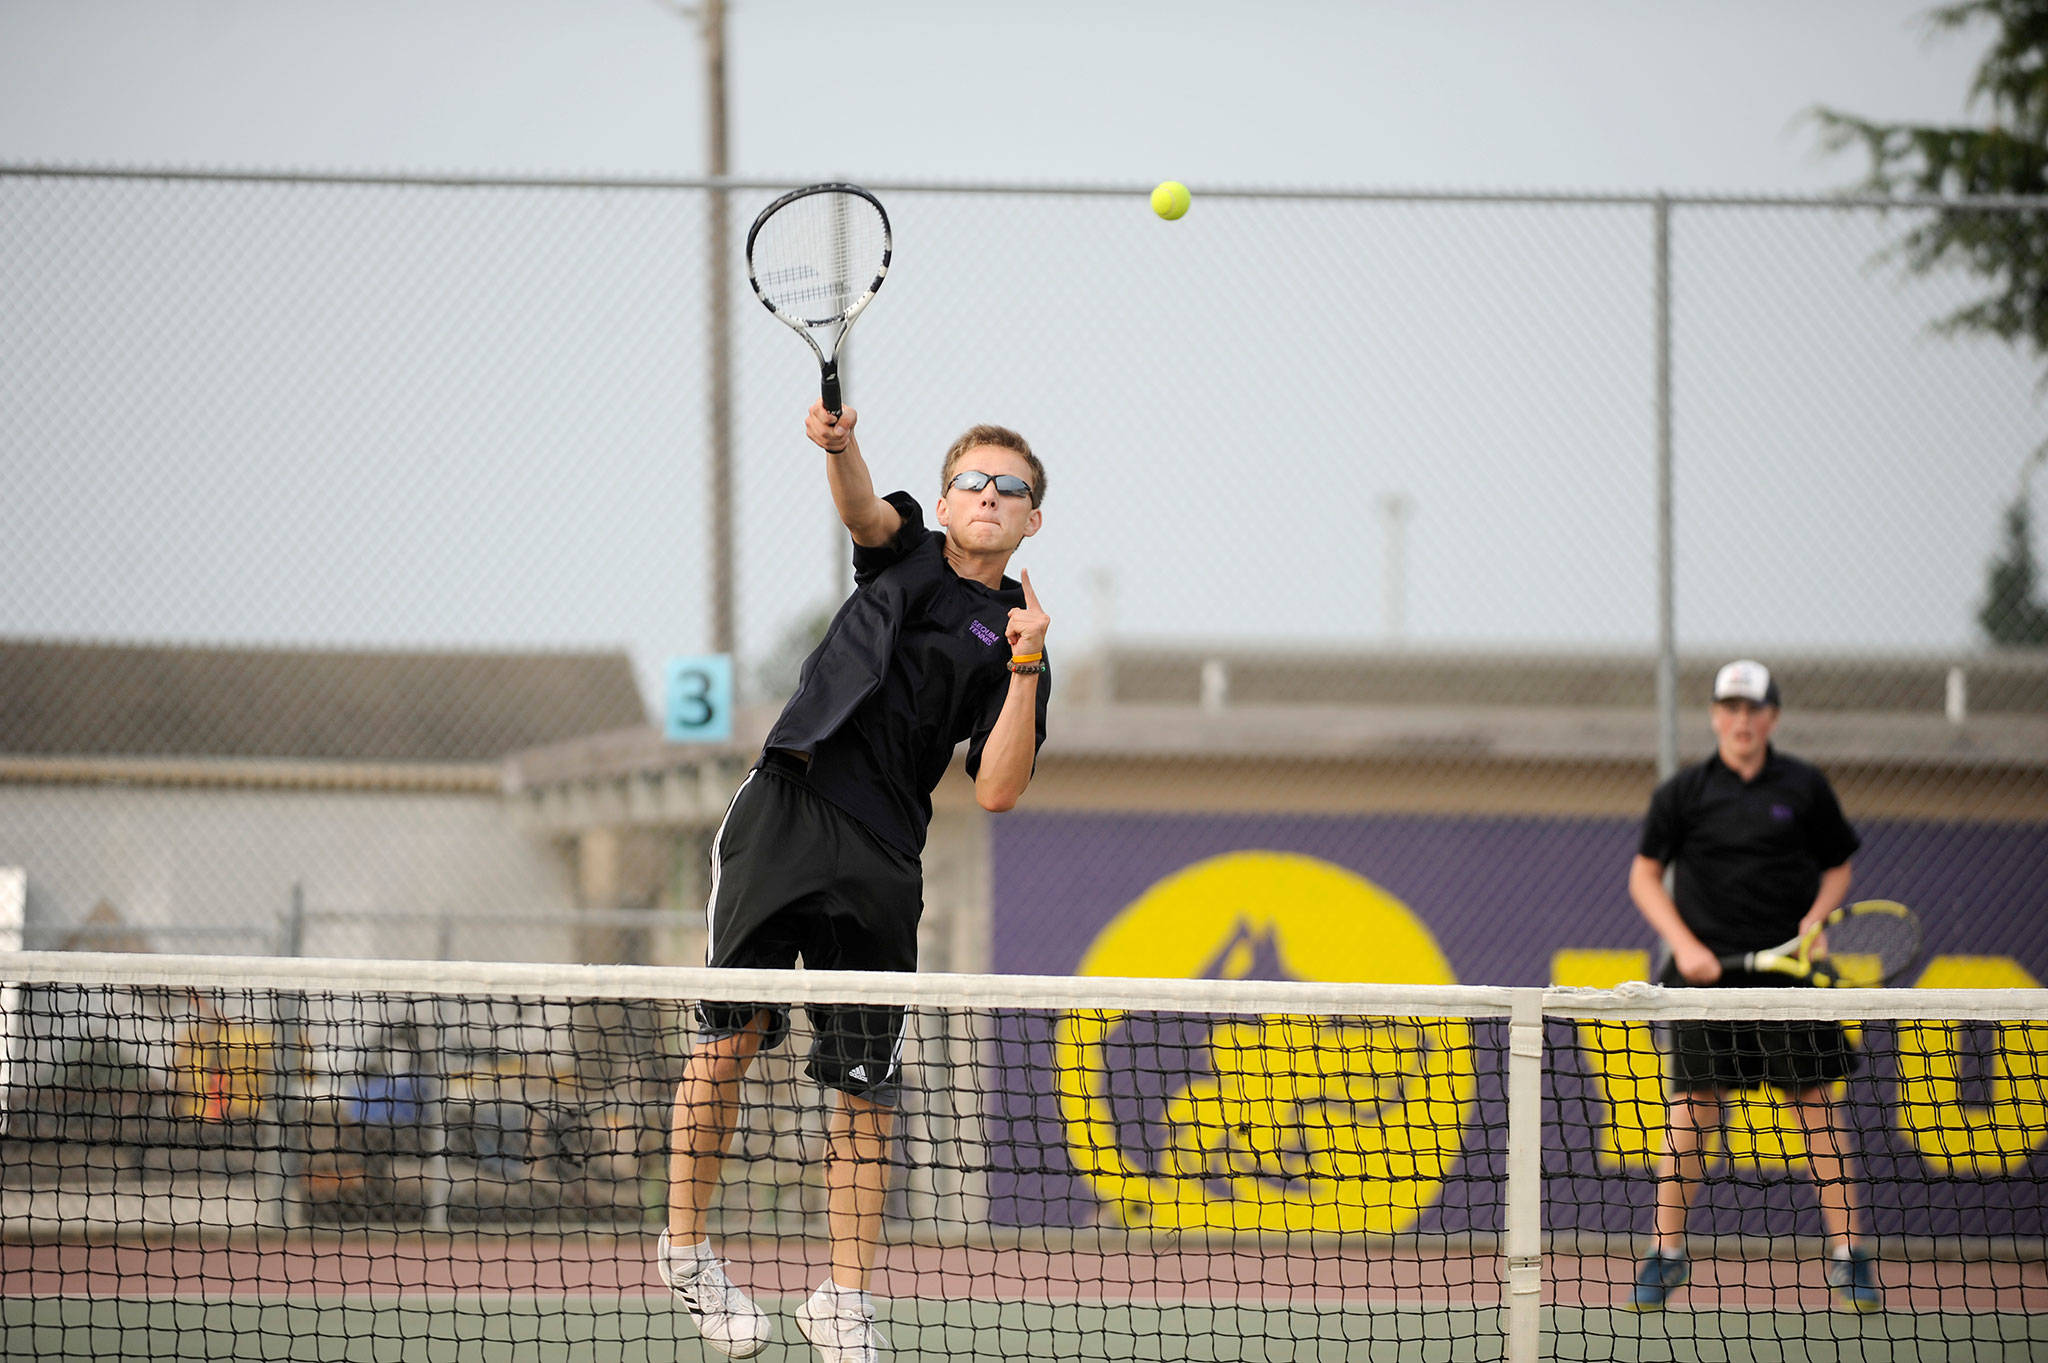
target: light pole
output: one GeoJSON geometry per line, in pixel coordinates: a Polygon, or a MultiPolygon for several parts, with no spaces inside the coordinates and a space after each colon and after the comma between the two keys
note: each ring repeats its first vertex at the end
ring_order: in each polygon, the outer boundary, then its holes
{"type": "Polygon", "coordinates": [[[1413,508],[1413,499],[1403,492],[1390,492],[1381,495],[1379,502],[1385,525],[1383,589],[1383,629],[1387,643],[1400,644],[1405,638],[1405,606],[1406,522],[1413,508]]]}

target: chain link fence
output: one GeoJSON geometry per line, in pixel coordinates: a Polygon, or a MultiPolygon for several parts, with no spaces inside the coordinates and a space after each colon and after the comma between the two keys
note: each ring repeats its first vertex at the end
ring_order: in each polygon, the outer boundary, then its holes
{"type": "MultiPolygon", "coordinates": [[[[1663,737],[1689,759],[1706,750],[1704,676],[1729,656],[1763,657],[1786,682],[1785,743],[1834,771],[1858,822],[1896,820],[1873,852],[1952,887],[1984,858],[1942,828],[2008,838],[1987,888],[1944,896],[1975,911],[2036,909],[2048,787],[2048,668],[2039,649],[1995,647],[1979,615],[2042,444],[2039,362],[1997,341],[1935,329],[1985,288],[1961,274],[1907,275],[1884,252],[1927,209],[1814,200],[1203,192],[1182,222],[1157,221],[1141,194],[1094,187],[882,185],[897,231],[890,281],[850,339],[846,383],[878,485],[936,497],[940,451],[967,424],[992,420],[1026,432],[1050,469],[1045,529],[1020,555],[1054,618],[1060,734],[1082,775],[1042,793],[1043,817],[1414,813],[1514,815],[1492,854],[1526,864],[1554,837],[1545,817],[1605,819],[1593,880],[1611,910],[1663,737]],[[1663,611],[1660,452],[1669,450],[1671,588],[1663,611]]],[[[738,259],[706,270],[708,216],[722,199],[732,242],[781,185],[0,169],[0,448],[6,451],[0,634],[17,678],[51,647],[87,644],[26,718],[16,691],[0,783],[0,863],[26,868],[28,943],[357,954],[667,959],[698,889],[702,820],[626,846],[604,886],[563,827],[522,822],[493,763],[658,719],[664,658],[713,651],[712,584],[729,568],[742,701],[771,707],[848,582],[845,546],[800,419],[816,388],[811,357],[751,300],[738,259]],[[223,653],[290,651],[312,676],[337,659],[451,653],[630,667],[637,698],[520,714],[497,753],[403,743],[336,777],[331,750],[188,726],[179,707],[105,695],[108,660],[138,647],[187,670],[223,653]],[[715,289],[729,302],[733,563],[717,565],[709,311],[715,289]],[[114,739],[54,741],[57,713],[97,703],[145,720],[114,739]]],[[[295,698],[288,668],[244,712],[374,716],[409,703],[402,681],[295,698]]],[[[1000,824],[991,856],[1064,856],[1042,823],[1000,824]]],[[[1255,837],[1241,827],[1210,840],[1159,835],[1188,858],[1255,837]]],[[[488,678],[440,703],[507,704],[488,678]]]]}

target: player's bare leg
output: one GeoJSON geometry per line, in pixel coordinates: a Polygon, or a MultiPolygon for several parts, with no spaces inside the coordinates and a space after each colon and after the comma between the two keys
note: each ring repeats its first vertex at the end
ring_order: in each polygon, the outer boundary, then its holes
{"type": "Polygon", "coordinates": [[[690,1244],[703,1239],[709,1206],[716,1189],[723,1159],[738,1119],[742,1081],[758,1051],[770,1018],[764,1010],[744,1030],[700,1044],[687,1063],[672,1107],[668,1201],[668,1229],[673,1243],[690,1244]]]}
{"type": "Polygon", "coordinates": [[[1828,1264],[1828,1277],[1839,1308],[1856,1311],[1880,1310],[1882,1301],[1872,1254],[1862,1243],[1859,1230],[1860,1214],[1853,1171],[1836,1121],[1835,1106],[1825,1088],[1818,1086],[1787,1095],[1787,1101],[1803,1133],[1808,1165],[1831,1252],[1828,1264]]]}
{"type": "Polygon", "coordinates": [[[1704,1176],[1703,1146],[1706,1132],[1719,1127],[1720,1099],[1712,1093],[1680,1093],[1670,1101],[1666,1130],[1666,1148],[1657,1165],[1657,1198],[1654,1216],[1654,1242],[1639,1264],[1636,1281],[1626,1304],[1635,1311],[1662,1310],[1673,1291],[1688,1282],[1691,1271],[1685,1253],[1686,1220],[1696,1190],[1704,1176]]]}
{"type": "Polygon", "coordinates": [[[879,1239],[888,1184],[888,1145],[894,1110],[853,1095],[843,1095],[829,1125],[826,1177],[833,1264],[829,1280],[798,1310],[799,1325],[826,1363],[870,1363],[887,1344],[874,1325],[874,1307],[868,1287],[879,1239]]]}
{"type": "Polygon", "coordinates": [[[1834,1106],[1824,1089],[1818,1087],[1788,1095],[1787,1105],[1791,1108],[1804,1138],[1808,1166],[1831,1251],[1850,1248],[1857,1239],[1858,1208],[1852,1174],[1834,1115],[1834,1106]]]}
{"type": "Polygon", "coordinates": [[[852,1095],[844,1095],[830,1125],[827,1168],[828,1218],[832,1242],[832,1277],[841,1287],[867,1289],[878,1244],[888,1183],[888,1141],[893,1122],[893,1110],[852,1095]]]}
{"type": "Polygon", "coordinates": [[[1719,1128],[1721,1117],[1720,1099],[1712,1093],[1677,1094],[1670,1103],[1665,1152],[1657,1164],[1657,1201],[1654,1225],[1656,1250],[1676,1255],[1684,1249],[1686,1221],[1692,1201],[1705,1172],[1703,1153],[1705,1133],[1719,1128]]]}
{"type": "Polygon", "coordinates": [[[657,1266],[661,1278],[695,1322],[706,1344],[736,1358],[760,1352],[774,1333],[765,1313],[732,1282],[704,1235],[708,1211],[738,1115],[741,1085],[765,1034],[770,1015],[763,1010],[739,1033],[706,1041],[692,1054],[679,1084],[671,1118],[669,1225],[658,1241],[657,1266]]]}

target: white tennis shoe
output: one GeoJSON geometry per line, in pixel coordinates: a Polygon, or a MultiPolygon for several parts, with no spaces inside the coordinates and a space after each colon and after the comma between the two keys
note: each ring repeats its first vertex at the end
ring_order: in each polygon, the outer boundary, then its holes
{"type": "Polygon", "coordinates": [[[746,1358],[760,1352],[772,1336],[772,1327],[767,1315],[728,1278],[723,1261],[713,1258],[692,1260],[684,1256],[672,1256],[669,1234],[663,1230],[658,1243],[657,1270],[663,1282],[692,1317],[706,1344],[734,1358],[746,1358]]]}
{"type": "Polygon", "coordinates": [[[865,1291],[841,1290],[829,1279],[797,1309],[796,1316],[801,1332],[813,1345],[822,1363],[876,1363],[888,1343],[873,1323],[875,1311],[871,1295],[865,1291]]]}

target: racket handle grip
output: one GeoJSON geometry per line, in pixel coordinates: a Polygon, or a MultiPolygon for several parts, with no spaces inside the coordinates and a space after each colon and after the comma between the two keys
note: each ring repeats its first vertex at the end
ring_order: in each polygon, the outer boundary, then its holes
{"type": "Polygon", "coordinates": [[[1759,964],[1758,958],[1765,953],[1757,952],[1735,953],[1716,957],[1724,972],[1764,973],[1767,968],[1759,964]]]}
{"type": "Polygon", "coordinates": [[[841,389],[836,362],[826,362],[821,368],[821,396],[823,405],[835,418],[843,411],[841,389]]]}

